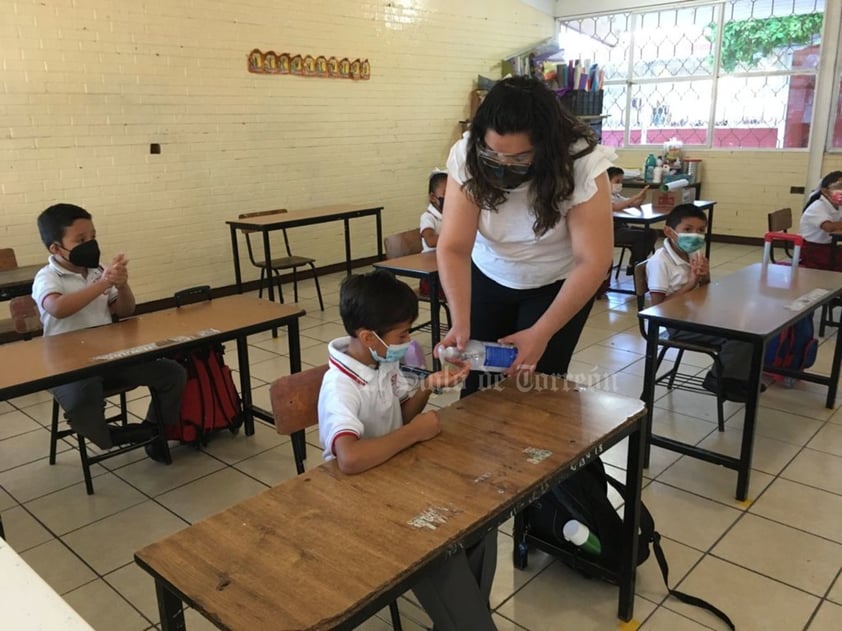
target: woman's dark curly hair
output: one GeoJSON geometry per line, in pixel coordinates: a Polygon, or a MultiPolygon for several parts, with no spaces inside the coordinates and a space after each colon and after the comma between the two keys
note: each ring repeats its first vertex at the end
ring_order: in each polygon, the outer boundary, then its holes
{"type": "Polygon", "coordinates": [[[562,108],[556,95],[538,80],[524,77],[515,77],[500,81],[491,89],[473,117],[469,136],[466,163],[469,176],[462,189],[481,208],[494,211],[506,198],[506,192],[494,186],[481,167],[476,148],[483,146],[486,132],[492,130],[499,134],[527,133],[534,148],[529,195],[535,215],[533,229],[536,235],[541,236],[556,225],[560,219],[559,204],[572,195],[574,188],[573,161],[593,151],[598,142],[590,127],[562,108]],[[587,145],[582,151],[571,155],[570,147],[580,139],[586,139],[587,145]]]}

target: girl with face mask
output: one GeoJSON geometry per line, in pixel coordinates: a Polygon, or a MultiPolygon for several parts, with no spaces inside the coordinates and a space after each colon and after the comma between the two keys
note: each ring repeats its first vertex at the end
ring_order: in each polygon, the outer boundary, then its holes
{"type": "Polygon", "coordinates": [[[822,178],[819,187],[810,197],[803,211],[798,231],[806,241],[802,248],[800,264],[807,267],[838,271],[842,271],[842,252],[834,257],[832,248],[836,247],[830,234],[842,231],[842,171],[833,171],[822,178]]]}
{"type": "MultiPolygon", "coordinates": [[[[510,343],[517,347],[518,355],[508,374],[536,371],[564,375],[592,304],[592,300],[613,260],[613,229],[610,185],[606,172],[615,156],[612,149],[598,145],[590,128],[561,107],[557,96],[537,80],[518,77],[502,80],[491,89],[475,115],[469,132],[452,147],[447,164],[448,174],[444,215],[437,248],[438,267],[454,323],[441,345],[462,350],[469,338],[510,343]]],[[[480,386],[476,372],[466,382],[463,393],[468,393],[480,386]]]]}

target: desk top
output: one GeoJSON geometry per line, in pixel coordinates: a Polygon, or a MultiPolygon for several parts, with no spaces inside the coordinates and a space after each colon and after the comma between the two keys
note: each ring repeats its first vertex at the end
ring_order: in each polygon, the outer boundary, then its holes
{"type": "Polygon", "coordinates": [[[78,378],[100,371],[104,363],[126,363],[139,355],[152,358],[168,355],[179,349],[214,341],[222,341],[253,330],[265,330],[268,322],[280,325],[305,313],[300,306],[293,304],[286,305],[242,295],[234,295],[133,317],[110,325],[0,345],[0,365],[15,369],[0,371],[0,400],[39,390],[56,383],[66,382],[69,373],[78,378]],[[96,359],[102,356],[131,350],[143,347],[141,351],[105,359],[96,359]]]}
{"type": "Polygon", "coordinates": [[[373,205],[336,204],[320,207],[290,211],[281,214],[260,216],[243,219],[233,219],[225,222],[232,227],[241,229],[268,230],[323,222],[345,217],[351,217],[361,214],[372,214],[381,211],[383,206],[373,205]]]}
{"type": "Polygon", "coordinates": [[[436,251],[430,251],[376,262],[372,266],[395,271],[408,272],[414,272],[424,274],[436,273],[438,271],[437,266],[436,251]]]}
{"type": "Polygon", "coordinates": [[[44,581],[4,540],[0,539],[0,609],[3,613],[3,628],[31,631],[53,631],[57,629],[64,631],[94,631],[71,607],[68,603],[44,581]]]}
{"type": "MultiPolygon", "coordinates": [[[[654,210],[651,203],[647,203],[638,208],[630,208],[620,211],[614,211],[613,216],[615,220],[629,223],[643,223],[647,225],[665,220],[671,211],[658,211],[654,210]]],[[[697,200],[692,203],[699,209],[704,210],[710,210],[716,205],[716,201],[701,200],[697,200]]]]}
{"type": "Polygon", "coordinates": [[[827,290],[825,301],[842,292],[842,273],[799,267],[794,269],[788,266],[755,263],[720,279],[714,278],[710,284],[641,311],[639,317],[646,319],[652,319],[668,326],[670,322],[696,323],[712,329],[720,329],[731,333],[738,332],[753,336],[767,337],[816,308],[816,301],[795,310],[786,308],[797,299],[814,290],[827,290]]]}
{"type": "Polygon", "coordinates": [[[356,476],[342,475],[333,460],[138,551],[134,558],[143,568],[167,582],[183,599],[223,629],[252,630],[331,629],[375,602],[376,596],[392,589],[466,536],[488,530],[547,490],[548,483],[593,457],[625,435],[645,412],[642,402],[606,392],[573,390],[573,385],[557,379],[557,389],[530,390],[506,380],[499,388],[484,390],[441,410],[442,433],[434,439],[414,446],[380,466],[356,476]]]}
{"type": "Polygon", "coordinates": [[[36,274],[44,265],[33,265],[21,266],[14,269],[0,271],[0,290],[21,285],[27,285],[32,283],[36,274]]]}

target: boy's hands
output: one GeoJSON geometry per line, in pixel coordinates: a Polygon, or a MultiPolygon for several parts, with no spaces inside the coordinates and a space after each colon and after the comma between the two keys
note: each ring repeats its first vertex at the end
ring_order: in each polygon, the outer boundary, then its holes
{"type": "Polygon", "coordinates": [[[709,261],[700,251],[691,256],[690,264],[691,268],[691,274],[695,275],[698,281],[702,282],[709,278],[710,274],[709,265],[709,261]]]}
{"type": "Polygon", "coordinates": [[[128,282],[128,275],[127,268],[128,260],[122,252],[113,257],[109,265],[103,269],[103,277],[108,283],[118,289],[126,286],[128,282]]]}
{"type": "Polygon", "coordinates": [[[449,388],[461,384],[469,374],[470,370],[470,364],[462,360],[455,360],[448,363],[449,367],[445,369],[431,374],[426,377],[423,384],[424,388],[429,390],[449,388]]]}
{"type": "Polygon", "coordinates": [[[440,433],[441,429],[437,412],[432,410],[416,415],[407,426],[411,429],[416,442],[420,442],[432,439],[440,433]]]}

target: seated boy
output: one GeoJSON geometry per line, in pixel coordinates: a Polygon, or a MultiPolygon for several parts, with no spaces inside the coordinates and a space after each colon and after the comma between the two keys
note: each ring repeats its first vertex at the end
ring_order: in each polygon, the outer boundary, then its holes
{"type": "MultiPolygon", "coordinates": [[[[126,317],[134,311],[136,301],[128,284],[127,259],[123,254],[117,254],[106,268],[99,265],[100,253],[91,214],[72,204],[61,203],[48,208],[39,215],[37,222],[41,238],[50,253],[48,264],[37,273],[33,283],[32,294],[40,312],[45,336],[110,324],[113,316],[126,317]]],[[[157,433],[157,412],[159,408],[164,423],[177,423],[180,415],[181,395],[186,379],[186,371],[176,362],[165,358],[141,364],[107,369],[108,373],[53,387],[50,391],[63,409],[70,427],[104,450],[116,445],[146,441],[157,433]],[[105,421],[103,382],[123,386],[148,386],[156,399],[150,403],[145,422],[112,427],[105,421]]],[[[163,460],[158,443],[146,445],[147,455],[156,460],[163,460]]]]}
{"type": "MultiPolygon", "coordinates": [[[[662,246],[646,263],[647,281],[653,306],[710,282],[709,263],[702,251],[705,245],[707,218],[704,212],[691,204],[681,204],[673,209],[667,217],[664,231],[665,239],[662,246]]],[[[672,339],[716,345],[720,346],[719,359],[722,365],[723,375],[717,375],[715,366],[704,378],[703,387],[716,394],[721,378],[725,399],[744,403],[748,397],[748,384],[753,346],[749,343],[698,333],[668,329],[669,334],[672,339]]]]}
{"type": "MultiPolygon", "coordinates": [[[[410,327],[418,314],[417,297],[411,288],[386,271],[379,270],[367,274],[350,276],[343,281],[340,291],[340,314],[349,336],[336,339],[329,343],[329,369],[323,380],[318,405],[320,438],[326,460],[336,459],[339,469],[346,474],[359,473],[382,464],[411,445],[434,438],[440,431],[437,412],[423,411],[432,389],[454,386],[465,379],[470,366],[462,361],[455,372],[442,371],[429,374],[416,392],[400,372],[399,363],[410,342],[410,327]]],[[[496,564],[496,530],[475,546],[460,552],[424,573],[412,589],[439,631],[482,631],[495,629],[489,609],[489,597],[496,564]]]]}
{"type": "MultiPolygon", "coordinates": [[[[645,260],[653,250],[657,237],[656,232],[648,227],[643,228],[630,226],[623,222],[614,220],[614,240],[615,246],[622,246],[630,248],[630,260],[627,269],[627,274],[632,276],[634,267],[639,262],[645,260]]],[[[622,195],[624,170],[618,167],[610,167],[607,171],[612,188],[612,211],[616,212],[632,208],[638,208],[643,204],[648,186],[643,189],[635,196],[628,198],[622,195]]]]}

